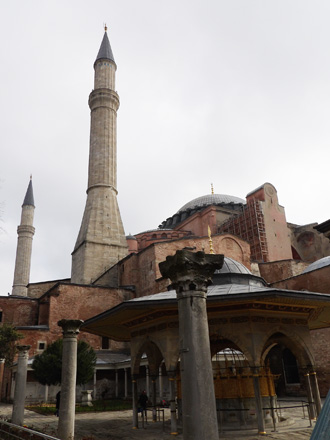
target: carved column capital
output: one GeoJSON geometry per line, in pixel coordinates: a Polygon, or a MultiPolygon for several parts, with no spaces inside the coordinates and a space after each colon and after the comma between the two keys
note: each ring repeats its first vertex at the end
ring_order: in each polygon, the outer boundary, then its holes
{"type": "Polygon", "coordinates": [[[172,286],[176,291],[178,295],[184,296],[184,292],[193,291],[197,291],[206,293],[208,284],[209,286],[212,282],[211,280],[215,270],[222,268],[224,256],[220,255],[206,254],[201,251],[195,253],[187,250],[178,250],[174,256],[168,256],[165,261],[160,263],[159,266],[161,272],[164,277],[169,278],[172,282],[172,286]]]}
{"type": "Polygon", "coordinates": [[[24,357],[28,358],[28,352],[31,347],[30,345],[16,345],[16,348],[18,352],[18,356],[24,358],[24,357]]]}
{"type": "Polygon", "coordinates": [[[82,325],[83,321],[81,320],[73,320],[63,319],[59,321],[58,322],[58,326],[62,327],[63,334],[63,338],[77,337],[79,333],[80,326],[82,325]]]}

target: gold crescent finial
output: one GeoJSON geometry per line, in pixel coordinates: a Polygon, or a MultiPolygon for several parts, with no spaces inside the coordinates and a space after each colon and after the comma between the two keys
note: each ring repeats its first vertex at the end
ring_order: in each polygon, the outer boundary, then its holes
{"type": "Polygon", "coordinates": [[[212,239],[210,226],[208,224],[208,232],[209,240],[210,254],[214,254],[213,246],[213,242],[212,239]]]}
{"type": "Polygon", "coordinates": [[[214,192],[213,183],[211,183],[211,193],[213,196],[214,192]]]}
{"type": "Polygon", "coordinates": [[[105,33],[107,31],[107,27],[106,23],[104,23],[104,27],[105,33]]]}

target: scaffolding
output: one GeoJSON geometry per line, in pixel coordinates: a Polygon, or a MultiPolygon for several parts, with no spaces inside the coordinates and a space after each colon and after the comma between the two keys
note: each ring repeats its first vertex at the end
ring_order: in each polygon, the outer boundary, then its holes
{"type": "Polygon", "coordinates": [[[245,205],[241,214],[232,217],[219,226],[218,233],[229,233],[237,236],[249,242],[251,251],[251,260],[261,262],[265,262],[269,261],[268,254],[268,250],[265,225],[261,202],[258,200],[252,199],[245,205]]]}

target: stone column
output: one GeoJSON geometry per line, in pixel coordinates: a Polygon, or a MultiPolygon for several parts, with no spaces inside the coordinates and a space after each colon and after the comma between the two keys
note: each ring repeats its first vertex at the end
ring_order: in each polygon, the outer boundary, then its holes
{"type": "Polygon", "coordinates": [[[320,395],[318,383],[317,376],[315,371],[314,371],[310,373],[310,380],[312,392],[314,398],[316,413],[317,417],[318,417],[320,413],[322,408],[320,395]]]}
{"type": "Polygon", "coordinates": [[[27,374],[28,356],[28,352],[31,346],[29,345],[17,345],[18,355],[18,359],[16,377],[15,383],[14,400],[13,408],[12,413],[12,423],[18,425],[23,425],[24,417],[24,410],[26,394],[26,382],[27,374]]]}
{"type": "Polygon", "coordinates": [[[253,374],[253,382],[255,397],[257,416],[258,432],[261,436],[262,435],[266,434],[265,428],[265,424],[263,414],[263,408],[261,392],[260,386],[259,375],[258,367],[254,367],[252,370],[253,374]]]}
{"type": "Polygon", "coordinates": [[[69,320],[64,319],[58,322],[58,324],[62,328],[63,334],[62,370],[61,395],[59,414],[58,433],[58,437],[62,440],[72,440],[74,436],[75,412],[76,394],[77,355],[77,336],[79,333],[79,329],[83,321],[81,320],[69,320]]]}
{"type": "Polygon", "coordinates": [[[49,386],[46,384],[44,387],[44,402],[47,403],[48,401],[49,390],[49,386]]]}
{"type": "Polygon", "coordinates": [[[156,422],[157,418],[156,411],[156,376],[152,376],[152,398],[153,414],[152,418],[153,422],[156,422]]]}
{"type": "Polygon", "coordinates": [[[128,383],[127,372],[127,368],[125,368],[124,371],[125,375],[124,373],[125,383],[125,398],[129,397],[128,396],[128,383]]]}
{"type": "Polygon", "coordinates": [[[206,307],[207,287],[210,283],[215,270],[221,268],[223,263],[223,255],[207,255],[203,252],[194,253],[186,250],[178,250],[174,256],[168,256],[165,262],[160,263],[159,267],[163,276],[170,279],[177,293],[179,321],[180,355],[181,383],[182,387],[183,440],[215,440],[219,439],[211,357],[209,335],[207,311],[206,307]]]}
{"type": "Polygon", "coordinates": [[[3,390],[4,373],[5,359],[0,359],[0,403],[3,395],[2,388],[3,390]]]}
{"type": "Polygon", "coordinates": [[[162,371],[162,367],[160,364],[159,371],[159,395],[161,401],[163,397],[163,388],[162,371]]]}
{"type": "Polygon", "coordinates": [[[149,368],[148,366],[144,367],[146,368],[146,392],[148,397],[150,398],[150,383],[149,368]]]}
{"type": "Polygon", "coordinates": [[[115,397],[118,398],[118,371],[116,368],[115,373],[115,397]]]}
{"type": "Polygon", "coordinates": [[[137,382],[137,378],[136,376],[132,376],[132,392],[133,420],[133,429],[138,429],[138,397],[137,382]]]}
{"type": "Polygon", "coordinates": [[[96,401],[97,398],[97,383],[96,370],[94,370],[93,379],[93,396],[96,401]]]}
{"type": "Polygon", "coordinates": [[[308,372],[304,374],[305,379],[305,383],[307,394],[308,401],[309,405],[309,415],[311,420],[315,420],[316,419],[315,410],[312,392],[311,386],[309,373],[308,372]]]}
{"type": "Polygon", "coordinates": [[[171,422],[171,435],[176,435],[178,434],[177,429],[176,406],[175,397],[176,397],[175,388],[175,384],[176,372],[168,372],[169,383],[170,391],[170,402],[171,422]]]}

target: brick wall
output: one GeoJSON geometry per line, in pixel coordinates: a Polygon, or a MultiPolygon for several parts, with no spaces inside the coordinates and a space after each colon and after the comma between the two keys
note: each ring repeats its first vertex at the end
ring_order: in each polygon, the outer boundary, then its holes
{"type": "Polygon", "coordinates": [[[36,325],[38,320],[38,301],[34,299],[27,298],[7,296],[8,297],[0,297],[0,311],[2,311],[2,322],[8,323],[14,325],[36,325]]]}

